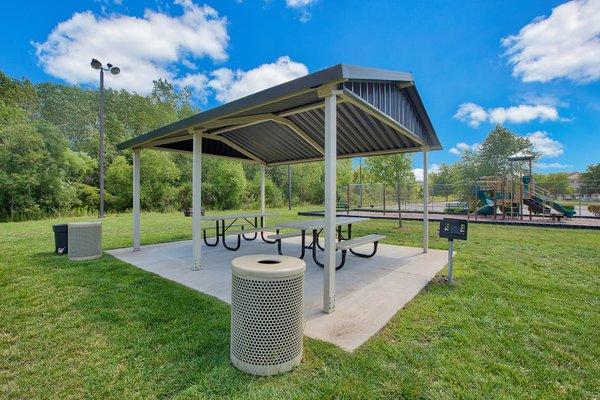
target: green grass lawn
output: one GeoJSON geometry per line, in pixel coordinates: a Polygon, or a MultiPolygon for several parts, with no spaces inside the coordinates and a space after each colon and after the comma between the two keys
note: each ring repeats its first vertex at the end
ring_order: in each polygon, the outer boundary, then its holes
{"type": "MultiPolygon", "coordinates": [[[[470,225],[469,241],[456,244],[455,285],[433,283],[400,311],[382,331],[351,355],[327,343],[305,339],[305,360],[295,371],[275,378],[255,378],[239,372],[229,364],[229,307],[222,302],[104,255],[100,260],[74,263],[53,254],[52,223],[86,218],[66,219],[0,224],[0,398],[200,398],[299,399],[342,398],[346,399],[377,398],[501,398],[597,398],[600,391],[600,234],[596,231],[479,225],[470,225]]],[[[179,214],[144,214],[142,218],[143,244],[190,239],[192,221],[179,214]]],[[[373,221],[355,226],[356,234],[385,231],[388,243],[420,246],[421,224],[407,221],[403,230],[393,229],[395,221],[373,221]]],[[[104,222],[104,249],[131,246],[131,215],[109,215],[104,222]]],[[[448,245],[436,237],[436,224],[431,225],[431,247],[443,249],[448,245]]],[[[294,214],[280,209],[281,219],[298,218],[294,214]]]]}

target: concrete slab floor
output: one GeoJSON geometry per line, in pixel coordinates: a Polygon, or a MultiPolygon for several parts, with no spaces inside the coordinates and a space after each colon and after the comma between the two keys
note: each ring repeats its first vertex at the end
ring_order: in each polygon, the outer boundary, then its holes
{"type": "MultiPolygon", "coordinates": [[[[366,259],[348,255],[345,267],[336,272],[336,300],[335,311],[329,315],[322,312],[323,296],[323,270],[314,263],[308,249],[305,258],[307,265],[305,280],[305,311],[306,319],[305,334],[310,337],[330,342],[348,351],[354,350],[375,334],[447,264],[447,251],[430,249],[425,255],[420,248],[380,244],[376,256],[366,259]]],[[[277,254],[276,245],[264,243],[258,238],[253,241],[243,241],[239,251],[225,250],[222,245],[215,247],[203,246],[202,255],[203,269],[192,272],[192,241],[185,241],[143,246],[140,251],[134,252],[131,247],[106,251],[120,260],[230,303],[231,295],[231,279],[230,266],[233,258],[250,254],[277,254]]],[[[300,253],[300,237],[283,240],[282,248],[284,254],[294,256],[300,253]]],[[[362,252],[370,252],[371,245],[366,245],[362,252]]],[[[227,243],[233,243],[235,239],[230,237],[227,243]]]]}

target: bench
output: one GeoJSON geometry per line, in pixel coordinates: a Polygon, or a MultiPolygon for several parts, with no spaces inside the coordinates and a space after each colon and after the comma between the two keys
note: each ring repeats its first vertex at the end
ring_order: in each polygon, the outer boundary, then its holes
{"type": "Polygon", "coordinates": [[[353,248],[353,247],[357,247],[362,245],[371,243],[375,243],[386,238],[386,236],[382,235],[372,234],[368,235],[354,238],[336,243],[336,248],[339,250],[349,250],[353,248]]]}
{"type": "Polygon", "coordinates": [[[302,245],[301,243],[302,249],[301,254],[299,258],[302,259],[304,258],[305,250],[305,235],[303,237],[302,232],[280,233],[277,229],[277,233],[267,236],[268,239],[273,240],[271,241],[264,240],[268,243],[277,243],[277,249],[279,255],[283,255],[282,250],[282,239],[297,237],[302,237],[302,245]]]}
{"type": "MultiPolygon", "coordinates": [[[[365,236],[353,238],[348,240],[341,241],[336,243],[336,249],[341,250],[342,254],[340,265],[336,266],[336,271],[342,268],[345,264],[346,259],[347,251],[349,251],[354,255],[365,258],[369,258],[375,255],[377,251],[379,241],[385,239],[384,235],[371,234],[365,236]],[[367,244],[371,243],[375,244],[373,250],[371,254],[367,254],[359,253],[353,250],[353,248],[367,244]]],[[[313,260],[319,267],[324,268],[324,264],[319,262],[316,258],[313,251],[313,260]]]]}
{"type": "Polygon", "coordinates": [[[290,233],[286,233],[274,234],[267,236],[268,239],[275,240],[279,240],[288,238],[297,237],[301,236],[303,234],[300,232],[294,232],[290,233]]]}
{"type": "Polygon", "coordinates": [[[264,233],[266,231],[270,231],[275,230],[279,234],[280,227],[255,227],[248,229],[244,229],[233,231],[226,231],[224,235],[230,235],[237,236],[238,240],[237,246],[234,248],[230,248],[225,242],[225,237],[223,237],[223,243],[226,248],[230,250],[237,250],[240,245],[240,237],[250,241],[256,239],[258,233],[260,232],[262,240],[267,243],[273,244],[277,242],[276,240],[268,240],[269,237],[265,238],[264,233]],[[245,237],[246,234],[254,234],[254,236],[250,238],[245,237]]]}
{"type": "MultiPolygon", "coordinates": [[[[253,233],[261,233],[264,231],[270,231],[275,230],[277,231],[281,228],[277,227],[258,227],[249,229],[244,229],[233,231],[226,231],[226,234],[231,235],[241,235],[253,233]]],[[[270,239],[274,235],[271,235],[267,237],[270,239]]]]}
{"type": "Polygon", "coordinates": [[[367,258],[371,257],[375,254],[377,250],[377,246],[379,241],[385,239],[384,235],[371,234],[366,236],[358,237],[336,243],[336,249],[340,250],[343,252],[349,251],[353,254],[358,256],[367,258]],[[375,244],[374,245],[374,249],[372,253],[368,255],[355,252],[353,248],[367,244],[371,243],[375,244]]]}
{"type": "MultiPolygon", "coordinates": [[[[217,246],[219,242],[220,232],[219,221],[217,220],[214,227],[208,227],[206,226],[202,227],[202,233],[203,239],[206,245],[212,247],[213,247],[217,246]],[[209,242],[207,238],[207,233],[206,235],[207,230],[216,230],[215,235],[215,241],[212,243],[209,242]]],[[[243,227],[243,225],[231,225],[234,226],[238,227],[243,227]]]]}
{"type": "Polygon", "coordinates": [[[560,222],[563,217],[564,219],[564,215],[556,214],[552,214],[550,215],[551,221],[555,221],[560,222]]]}
{"type": "Polygon", "coordinates": [[[337,203],[336,206],[336,211],[346,211],[347,216],[349,213],[349,204],[345,203],[337,203]]]}

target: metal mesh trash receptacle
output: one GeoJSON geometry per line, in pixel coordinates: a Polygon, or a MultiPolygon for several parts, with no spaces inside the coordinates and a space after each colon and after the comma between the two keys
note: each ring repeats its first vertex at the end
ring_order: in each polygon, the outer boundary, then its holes
{"type": "Polygon", "coordinates": [[[78,261],[98,258],[102,255],[101,247],[102,227],[100,222],[82,222],[78,223],[68,223],[68,247],[69,251],[68,256],[70,260],[78,261]]]}
{"type": "Polygon", "coordinates": [[[305,262],[293,257],[274,255],[250,255],[236,258],[232,262],[231,334],[230,357],[235,367],[249,374],[267,376],[287,372],[300,363],[303,349],[304,307],[304,282],[305,262]]]}

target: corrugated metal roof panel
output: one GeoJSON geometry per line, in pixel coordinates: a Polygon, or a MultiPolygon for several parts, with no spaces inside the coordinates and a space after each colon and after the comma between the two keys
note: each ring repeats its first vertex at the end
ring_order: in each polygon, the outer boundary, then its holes
{"type": "Polygon", "coordinates": [[[374,107],[402,125],[423,140],[427,140],[427,136],[424,125],[419,118],[415,106],[405,91],[405,89],[400,88],[397,83],[391,82],[356,81],[354,80],[343,83],[343,87],[351,91],[358,96],[374,107]]]}
{"type": "Polygon", "coordinates": [[[320,156],[320,154],[288,127],[271,121],[266,122],[254,125],[237,130],[233,130],[222,134],[225,138],[246,149],[261,159],[268,163],[316,158],[320,156]]]}
{"type": "MultiPolygon", "coordinates": [[[[346,155],[396,151],[419,150],[423,147],[418,142],[424,142],[433,150],[441,147],[410,74],[344,65],[338,65],[234,101],[158,129],[118,145],[118,148],[149,147],[155,142],[157,147],[185,150],[191,149],[187,142],[163,144],[165,139],[185,133],[190,129],[202,130],[210,126],[222,126],[223,119],[266,114],[277,115],[276,119],[282,115],[298,127],[291,127],[269,120],[246,126],[229,126],[233,130],[221,133],[224,137],[268,163],[278,163],[287,161],[310,160],[321,157],[321,152],[314,147],[324,147],[324,113],[322,108],[306,108],[306,106],[323,104],[316,90],[324,85],[334,85],[339,89],[344,89],[343,100],[338,105],[338,155],[346,155]],[[307,142],[301,135],[306,135],[311,143],[307,142]],[[291,115],[288,111],[297,112],[291,115]]],[[[248,159],[244,155],[219,141],[219,145],[205,145],[204,153],[248,159]]]]}

